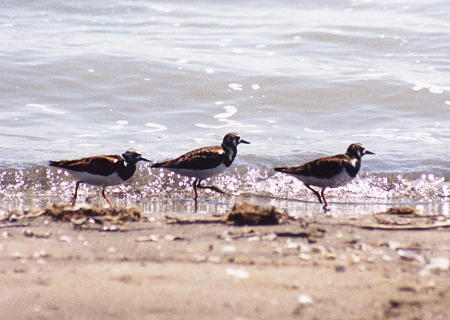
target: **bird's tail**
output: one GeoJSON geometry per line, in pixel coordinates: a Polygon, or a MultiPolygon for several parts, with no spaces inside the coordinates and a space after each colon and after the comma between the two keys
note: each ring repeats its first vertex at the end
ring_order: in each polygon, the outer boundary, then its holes
{"type": "Polygon", "coordinates": [[[56,167],[60,167],[61,165],[60,161],[50,161],[47,163],[51,166],[56,167]]]}

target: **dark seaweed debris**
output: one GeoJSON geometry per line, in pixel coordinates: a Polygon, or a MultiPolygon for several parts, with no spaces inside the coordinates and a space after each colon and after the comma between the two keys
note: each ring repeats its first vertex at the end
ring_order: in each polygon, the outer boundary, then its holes
{"type": "Polygon", "coordinates": [[[199,223],[203,224],[216,223],[221,223],[232,224],[241,226],[246,225],[276,225],[281,224],[288,220],[300,220],[289,216],[287,212],[272,206],[265,207],[247,202],[242,202],[234,205],[231,211],[220,217],[208,217],[182,218],[166,216],[168,223],[177,224],[194,224],[199,223]]]}
{"type": "Polygon", "coordinates": [[[48,216],[57,221],[65,221],[73,223],[75,225],[81,225],[89,223],[103,224],[107,222],[113,224],[122,224],[128,221],[140,221],[144,219],[144,217],[140,209],[135,207],[128,208],[120,207],[112,207],[104,208],[92,206],[85,206],[75,207],[67,205],[54,204],[45,208],[37,210],[24,211],[14,210],[5,215],[0,221],[5,222],[15,222],[28,220],[43,216],[48,216]]]}
{"type": "Polygon", "coordinates": [[[254,204],[247,202],[242,202],[234,205],[231,211],[226,214],[225,218],[225,222],[234,224],[239,225],[276,225],[282,223],[289,218],[289,217],[286,211],[279,209],[274,206],[270,206],[264,207],[254,204]]]}
{"type": "Polygon", "coordinates": [[[69,221],[78,225],[93,219],[97,223],[102,224],[105,222],[110,222],[114,224],[122,224],[127,221],[139,221],[144,218],[140,209],[135,207],[128,208],[120,207],[110,207],[106,208],[98,207],[75,207],[63,205],[53,205],[44,209],[43,210],[42,215],[51,216],[54,220],[69,221]]]}

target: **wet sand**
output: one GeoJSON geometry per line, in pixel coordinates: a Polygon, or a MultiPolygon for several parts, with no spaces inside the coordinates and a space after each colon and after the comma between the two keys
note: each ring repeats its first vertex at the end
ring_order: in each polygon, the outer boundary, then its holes
{"type": "MultiPolygon", "coordinates": [[[[213,223],[174,223],[161,215],[137,222],[130,221],[118,226],[110,224],[105,226],[94,223],[80,228],[69,222],[55,221],[47,216],[0,222],[0,314],[2,319],[361,319],[449,319],[450,277],[448,262],[450,252],[448,218],[442,217],[377,215],[334,217],[321,215],[271,226],[241,226],[213,223]],[[390,226],[410,228],[403,230],[389,230],[390,226]]],[[[184,219],[199,217],[193,214],[188,216],[176,216],[184,219]]]]}

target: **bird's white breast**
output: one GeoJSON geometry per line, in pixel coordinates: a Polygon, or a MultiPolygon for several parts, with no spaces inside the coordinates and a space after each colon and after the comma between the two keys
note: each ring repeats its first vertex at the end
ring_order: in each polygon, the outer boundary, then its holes
{"type": "Polygon", "coordinates": [[[75,171],[68,171],[79,181],[81,181],[89,184],[101,186],[107,186],[120,184],[124,182],[116,172],[108,176],[105,176],[93,174],[85,172],[75,171]]]}
{"type": "Polygon", "coordinates": [[[223,164],[223,163],[218,166],[214,168],[201,170],[189,169],[168,169],[180,175],[189,177],[193,177],[201,179],[206,179],[221,173],[225,171],[227,167],[223,164]]]}
{"type": "Polygon", "coordinates": [[[348,183],[353,179],[347,172],[344,168],[338,173],[338,174],[330,178],[320,178],[312,176],[306,176],[294,175],[294,176],[305,184],[315,186],[322,187],[328,187],[333,188],[342,186],[348,183]]]}

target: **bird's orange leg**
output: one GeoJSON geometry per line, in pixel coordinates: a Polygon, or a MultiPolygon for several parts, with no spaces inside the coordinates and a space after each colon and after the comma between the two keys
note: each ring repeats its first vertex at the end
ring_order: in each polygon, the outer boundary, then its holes
{"type": "Polygon", "coordinates": [[[330,209],[326,208],[328,207],[328,204],[325,197],[324,192],[326,188],[327,187],[324,187],[321,192],[321,196],[322,196],[324,202],[324,206],[323,207],[324,211],[328,211],[330,209]]]}
{"type": "Polygon", "coordinates": [[[312,191],[313,191],[313,192],[317,197],[320,203],[324,203],[322,201],[322,198],[319,192],[311,187],[310,186],[310,185],[305,184],[306,187],[312,191]]]}
{"type": "Polygon", "coordinates": [[[75,192],[71,200],[71,205],[74,206],[75,206],[76,203],[78,190],[79,186],[82,182],[83,181],[78,181],[76,184],[75,192]]]}
{"type": "Polygon", "coordinates": [[[113,206],[113,205],[106,195],[105,193],[105,189],[102,189],[102,195],[104,198],[108,203],[112,208],[113,206]]]}

